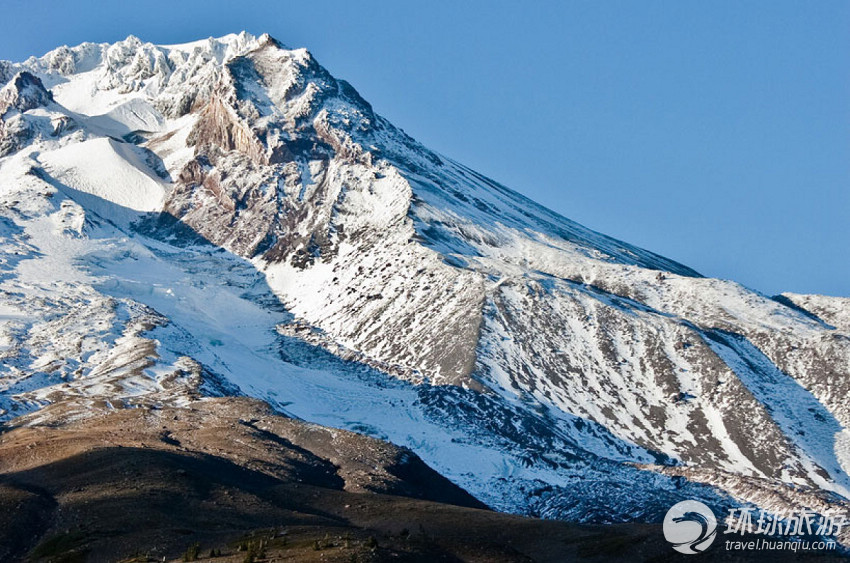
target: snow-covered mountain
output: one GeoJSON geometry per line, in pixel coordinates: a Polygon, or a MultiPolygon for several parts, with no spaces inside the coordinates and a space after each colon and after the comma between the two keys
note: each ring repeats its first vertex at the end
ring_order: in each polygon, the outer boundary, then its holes
{"type": "Polygon", "coordinates": [[[182,405],[200,395],[244,394],[264,399],[280,412],[331,427],[353,430],[409,447],[433,467],[495,509],[585,521],[657,521],[675,500],[701,498],[719,507],[749,504],[780,512],[805,509],[850,514],[850,304],[847,299],[799,295],[765,296],[730,281],[705,278],[685,266],[588,229],[421,145],[375,113],[348,83],[334,78],[304,49],[288,49],[270,37],[242,34],[178,45],[156,46],[132,37],[117,43],[63,47],[21,63],[0,62],[0,410],[4,421],[59,400],[77,403],[77,416],[118,405],[182,405]]]}

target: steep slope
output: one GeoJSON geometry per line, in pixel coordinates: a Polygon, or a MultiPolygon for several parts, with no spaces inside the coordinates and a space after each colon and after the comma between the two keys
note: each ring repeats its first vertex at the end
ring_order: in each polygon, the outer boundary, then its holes
{"type": "Polygon", "coordinates": [[[506,511],[588,521],[657,520],[675,499],[695,497],[721,508],[747,502],[775,511],[807,509],[850,513],[850,411],[844,398],[850,390],[850,342],[845,301],[790,295],[772,299],[729,281],[704,278],[683,265],[591,231],[424,147],[384,120],[346,83],[331,76],[307,51],[243,34],[182,45],[154,46],[132,37],[120,43],[64,48],[7,68],[0,177],[2,400],[6,419],[70,395],[97,402],[181,401],[179,390],[194,386],[211,395],[242,393],[267,400],[282,412],[321,424],[367,433],[411,448],[433,467],[491,506],[506,511]]]}

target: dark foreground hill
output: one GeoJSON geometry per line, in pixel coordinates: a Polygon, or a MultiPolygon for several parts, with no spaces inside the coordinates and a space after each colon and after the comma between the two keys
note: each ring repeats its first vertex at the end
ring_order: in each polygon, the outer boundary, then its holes
{"type": "MultiPolygon", "coordinates": [[[[677,559],[655,525],[587,526],[494,513],[427,466],[409,450],[346,431],[330,429],[274,415],[265,404],[248,398],[199,399],[182,407],[111,409],[104,405],[61,402],[4,426],[0,443],[0,561],[152,561],[211,560],[223,562],[286,561],[672,561],[677,559]]],[[[702,555],[701,560],[730,560],[722,550],[702,555]]]]}

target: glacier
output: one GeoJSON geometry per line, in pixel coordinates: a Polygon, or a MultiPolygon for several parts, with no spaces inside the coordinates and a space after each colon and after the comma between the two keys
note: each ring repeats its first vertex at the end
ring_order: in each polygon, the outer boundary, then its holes
{"type": "Polygon", "coordinates": [[[588,522],[659,521],[669,505],[690,497],[724,508],[749,504],[780,513],[802,509],[850,515],[850,303],[847,299],[789,294],[768,297],[732,281],[706,278],[686,266],[583,227],[419,143],[378,115],[351,85],[330,75],[306,49],[290,49],[268,36],[243,33],[178,45],[152,45],[132,36],[118,43],[64,47],[20,63],[0,62],[0,421],[27,415],[28,424],[43,423],[39,408],[57,401],[68,401],[81,418],[94,408],[184,406],[207,397],[241,394],[263,399],[281,414],[332,427],[348,429],[409,447],[435,469],[493,508],[507,512],[588,522]]]}

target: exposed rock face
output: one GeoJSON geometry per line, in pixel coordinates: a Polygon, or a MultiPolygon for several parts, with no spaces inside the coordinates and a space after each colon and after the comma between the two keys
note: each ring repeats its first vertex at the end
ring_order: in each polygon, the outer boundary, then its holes
{"type": "Polygon", "coordinates": [[[0,61],[0,85],[5,85],[14,74],[14,68],[12,64],[7,61],[0,61]]]}
{"type": "Polygon", "coordinates": [[[211,150],[236,151],[250,157],[256,164],[268,164],[262,145],[253,133],[242,123],[238,119],[218,96],[214,96],[202,112],[189,137],[188,142],[197,146],[199,151],[211,150]]]}
{"type": "Polygon", "coordinates": [[[18,130],[3,169],[4,300],[18,314],[2,334],[9,371],[1,405],[7,418],[63,395],[109,397],[128,403],[194,386],[199,394],[250,393],[297,417],[369,433],[405,444],[492,507],[531,514],[589,520],[658,519],[673,500],[690,495],[718,505],[747,501],[778,510],[833,506],[843,512],[850,489],[850,326],[847,300],[789,295],[772,299],[729,281],[704,278],[686,266],[582,227],[427,149],[377,115],[348,84],[330,76],[305,49],[289,50],[270,38],[240,35],[179,46],[154,46],[132,37],[114,45],[82,45],[11,67],[34,96],[9,95],[20,107],[4,128],[18,130]],[[58,157],[79,146],[102,146],[97,175],[58,157]],[[164,194],[162,212],[139,216],[128,211],[142,190],[164,194]],[[76,118],[43,101],[44,83],[76,118]],[[36,271],[64,277],[46,288],[36,271]],[[92,99],[80,100],[79,85],[94,86],[92,99]],[[777,492],[769,499],[753,491],[767,487],[777,492]]]}
{"type": "Polygon", "coordinates": [[[22,113],[37,107],[43,106],[52,101],[51,95],[44,87],[40,79],[29,72],[18,72],[0,91],[0,118],[11,109],[15,109],[22,113]]]}
{"type": "MultiPolygon", "coordinates": [[[[33,137],[35,128],[18,115],[12,116],[8,115],[11,109],[21,113],[47,105],[52,99],[51,95],[44,87],[40,79],[27,71],[16,73],[0,90],[0,156],[7,154],[23,146],[33,137]]],[[[0,84],[4,84],[4,69],[0,67],[0,84]]]]}

